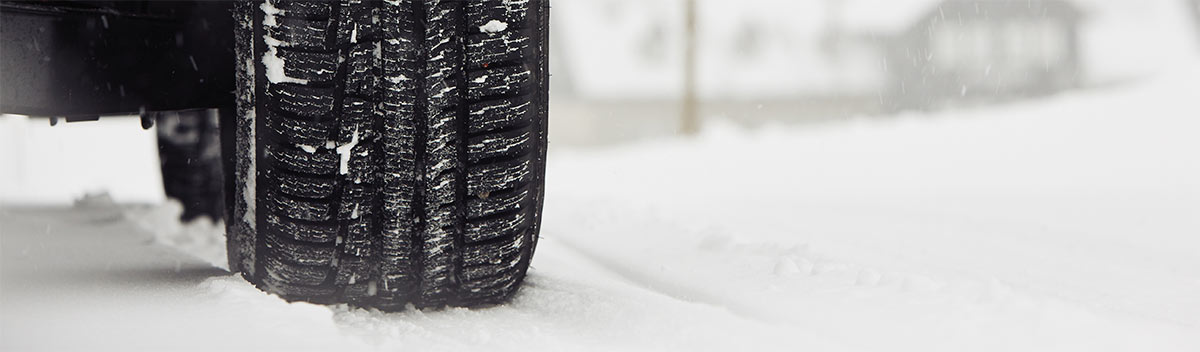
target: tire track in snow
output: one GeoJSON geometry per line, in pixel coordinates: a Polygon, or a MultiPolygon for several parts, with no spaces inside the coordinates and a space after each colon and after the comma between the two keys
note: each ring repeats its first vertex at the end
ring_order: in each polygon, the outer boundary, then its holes
{"type": "Polygon", "coordinates": [[[694,287],[674,282],[642,272],[631,266],[622,264],[619,260],[608,258],[602,254],[587,250],[574,244],[568,238],[556,238],[561,246],[575,253],[577,257],[590,262],[597,267],[615,275],[642,289],[663,295],[679,301],[710,306],[723,309],[734,315],[761,323],[770,324],[785,324],[788,320],[773,313],[757,307],[729,300],[694,287]]]}

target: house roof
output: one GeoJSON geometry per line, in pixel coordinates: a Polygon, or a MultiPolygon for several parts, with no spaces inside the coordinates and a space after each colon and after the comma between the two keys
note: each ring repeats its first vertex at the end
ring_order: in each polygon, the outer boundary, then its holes
{"type": "Polygon", "coordinates": [[[1055,13],[1070,16],[1079,16],[1078,5],[1072,0],[889,0],[885,1],[875,0],[845,0],[841,14],[844,27],[852,32],[882,35],[889,35],[906,31],[919,22],[935,16],[948,16],[952,13],[967,15],[987,16],[998,12],[1019,13],[1039,13],[1046,10],[1051,10],[1055,13]]]}
{"type": "Polygon", "coordinates": [[[861,32],[881,34],[897,33],[905,29],[945,0],[844,0],[841,9],[836,10],[840,13],[842,24],[845,28],[854,32],[861,32]]]}

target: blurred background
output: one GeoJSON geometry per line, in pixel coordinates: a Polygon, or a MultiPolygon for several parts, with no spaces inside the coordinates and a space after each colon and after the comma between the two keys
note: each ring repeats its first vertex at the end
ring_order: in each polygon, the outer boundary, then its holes
{"type": "Polygon", "coordinates": [[[1021,0],[987,1],[931,0],[744,0],[565,0],[554,3],[553,33],[553,142],[557,145],[597,145],[673,134],[684,130],[688,119],[719,119],[751,127],[770,122],[789,124],[837,123],[857,118],[886,118],[908,110],[946,110],[1038,99],[1068,91],[1100,89],[1129,83],[1193,62],[1199,52],[1196,0],[1021,0]],[[694,112],[687,112],[685,97],[690,87],[694,95],[694,112]]]}
{"type": "MultiPolygon", "coordinates": [[[[551,139],[554,149],[607,146],[666,137],[688,136],[710,128],[713,122],[754,129],[782,125],[804,128],[832,124],[886,122],[911,112],[932,113],[1036,101],[1066,93],[1122,87],[1193,66],[1200,51],[1200,12],[1197,0],[803,0],[563,0],[553,3],[552,38],[552,108],[551,139]]],[[[153,150],[154,132],[138,130],[136,118],[113,118],[52,128],[41,120],[9,115],[0,120],[0,164],[11,166],[1,169],[0,203],[64,203],[90,192],[106,191],[120,201],[162,202],[153,150]]]]}

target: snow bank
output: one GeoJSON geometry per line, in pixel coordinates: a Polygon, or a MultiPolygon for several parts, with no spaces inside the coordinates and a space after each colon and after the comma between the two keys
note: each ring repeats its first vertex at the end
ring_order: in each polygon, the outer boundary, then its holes
{"type": "Polygon", "coordinates": [[[147,233],[153,234],[156,243],[170,247],[208,263],[215,267],[222,269],[229,269],[226,255],[224,223],[219,220],[215,222],[206,215],[185,223],[180,221],[180,216],[183,211],[182,205],[176,199],[170,199],[161,204],[145,206],[126,206],[122,207],[126,218],[147,233]]]}

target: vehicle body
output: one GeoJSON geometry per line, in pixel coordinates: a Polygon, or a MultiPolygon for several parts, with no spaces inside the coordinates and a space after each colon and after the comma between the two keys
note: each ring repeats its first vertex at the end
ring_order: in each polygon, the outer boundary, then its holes
{"type": "Polygon", "coordinates": [[[219,145],[232,146],[232,134],[218,135],[215,122],[205,109],[218,109],[221,117],[232,120],[235,102],[232,2],[226,1],[0,1],[0,51],[4,54],[0,64],[0,113],[17,114],[49,119],[50,123],[96,120],[105,115],[141,115],[143,128],[149,128],[167,111],[175,125],[203,128],[183,134],[198,133],[205,138],[191,138],[183,145],[173,135],[174,130],[159,129],[166,195],[183,201],[187,220],[200,215],[221,218],[221,181],[208,176],[220,175],[220,158],[200,156],[219,145]],[[208,174],[205,179],[186,180],[188,184],[215,183],[202,189],[178,187],[178,180],[197,177],[197,173],[208,174]]]}

